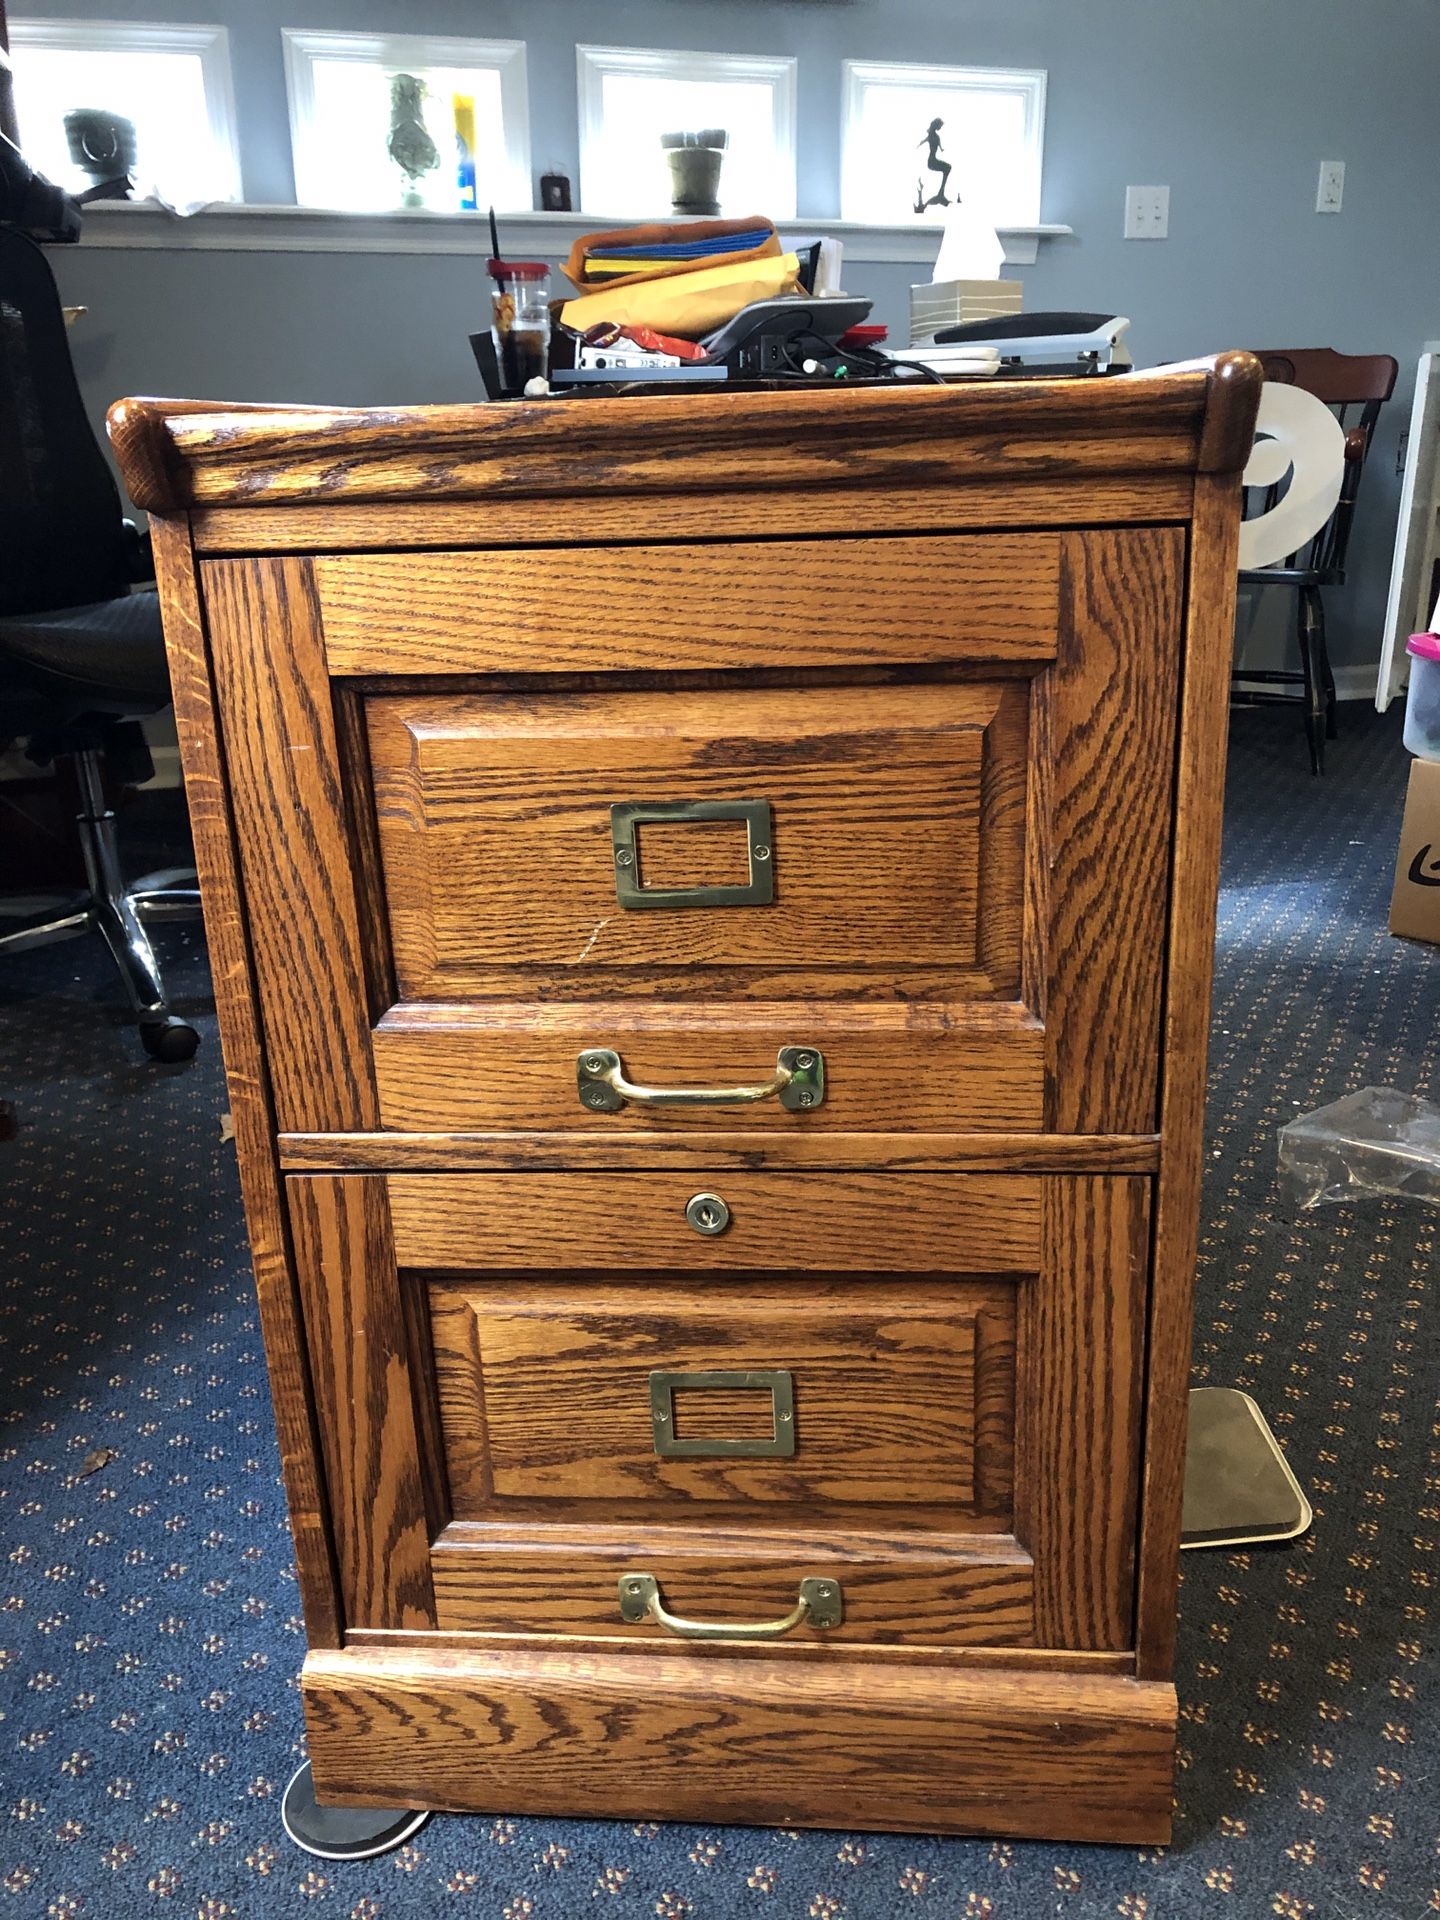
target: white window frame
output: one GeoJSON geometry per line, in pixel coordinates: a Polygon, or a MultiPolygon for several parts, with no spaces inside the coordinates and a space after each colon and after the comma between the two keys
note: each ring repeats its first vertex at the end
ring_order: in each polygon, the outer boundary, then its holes
{"type": "MultiPolygon", "coordinates": [[[[745,55],[679,50],[580,44],[576,46],[579,116],[579,151],[581,198],[585,205],[587,171],[594,179],[593,159],[603,138],[603,82],[607,75],[637,75],[701,81],[762,80],[772,83],[775,101],[775,139],[781,177],[774,201],[763,210],[777,220],[792,221],[796,215],[797,59],[789,56],[745,55]]],[[[586,206],[586,212],[622,216],[637,209],[586,206]]]]}
{"type": "Polygon", "coordinates": [[[313,62],[317,59],[345,60],[392,69],[489,67],[499,71],[508,184],[514,202],[496,210],[514,214],[534,209],[534,184],[532,179],[525,41],[446,36],[351,32],[282,28],[297,203],[307,205],[305,186],[310,164],[307,152],[314,130],[313,62]]]}
{"type": "Polygon", "coordinates": [[[229,190],[224,199],[237,203],[243,198],[237,131],[237,122],[227,29],[217,25],[32,17],[11,18],[7,26],[11,47],[55,51],[103,52],[153,52],[199,54],[212,143],[229,190]]]}
{"type": "MultiPolygon", "coordinates": [[[[1005,224],[1030,226],[1040,224],[1047,70],[847,60],[843,62],[841,168],[841,219],[872,219],[857,202],[856,191],[865,162],[856,135],[862,120],[865,89],[871,86],[908,86],[921,93],[961,82],[973,90],[1018,91],[1024,96],[1027,170],[1027,203],[1023,220],[1005,224]]],[[[934,225],[918,215],[908,222],[897,221],[892,224],[934,225]]]]}

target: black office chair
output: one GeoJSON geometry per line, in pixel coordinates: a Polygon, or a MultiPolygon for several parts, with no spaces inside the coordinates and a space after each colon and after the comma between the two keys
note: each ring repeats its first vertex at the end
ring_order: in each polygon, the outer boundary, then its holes
{"type": "Polygon", "coordinates": [[[196,1030],[171,1014],[145,921],[199,912],[194,872],[170,870],[126,884],[120,868],[115,818],[105,799],[104,770],[131,782],[148,776],[149,756],[138,720],[166,708],[170,697],[157,593],[130,591],[132,584],[153,577],[147,545],[123,518],[117,488],[87,420],[69,354],[62,309],[48,263],[38,247],[15,230],[0,229],[0,739],[24,738],[35,763],[68,762],[79,798],[77,825],[88,885],[59,912],[28,918],[0,936],[0,957],[95,930],[105,938],[131,999],[143,1044],[151,1057],[168,1062],[188,1060],[199,1046],[196,1030]]]}

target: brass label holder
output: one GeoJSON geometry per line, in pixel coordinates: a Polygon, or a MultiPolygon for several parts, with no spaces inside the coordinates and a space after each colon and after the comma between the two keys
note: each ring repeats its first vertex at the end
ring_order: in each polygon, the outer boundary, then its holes
{"type": "Polygon", "coordinates": [[[773,869],[770,803],[762,800],[619,803],[611,806],[611,826],[617,897],[621,907],[630,910],[709,908],[766,905],[773,901],[773,869]],[[647,824],[704,823],[719,821],[742,821],[746,829],[749,878],[747,882],[697,887],[647,887],[642,884],[638,828],[647,824]]]}
{"type": "Polygon", "coordinates": [[[787,1370],[683,1371],[653,1370],[649,1377],[651,1414],[655,1454],[663,1458],[792,1457],[795,1452],[795,1430],[792,1374],[787,1370]],[[772,1433],[769,1437],[732,1439],[714,1438],[677,1439],[674,1397],[677,1391],[706,1391],[711,1390],[768,1392],[771,1397],[772,1433]]]}

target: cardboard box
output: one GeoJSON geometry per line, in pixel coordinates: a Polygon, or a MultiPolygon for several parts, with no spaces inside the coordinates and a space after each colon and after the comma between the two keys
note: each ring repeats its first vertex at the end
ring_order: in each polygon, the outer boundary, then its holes
{"type": "Polygon", "coordinates": [[[1415,760],[1412,766],[1401,833],[1389,925],[1391,933],[1440,945],[1440,761],[1415,760]]]}

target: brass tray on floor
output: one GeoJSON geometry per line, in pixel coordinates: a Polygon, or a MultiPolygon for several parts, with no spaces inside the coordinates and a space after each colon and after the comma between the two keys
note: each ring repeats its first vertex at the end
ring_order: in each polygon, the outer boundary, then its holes
{"type": "Polygon", "coordinates": [[[1190,1390],[1182,1522],[1182,1549],[1283,1542],[1301,1536],[1312,1524],[1313,1510],[1255,1400],[1236,1388],[1203,1387],[1190,1390]]]}

